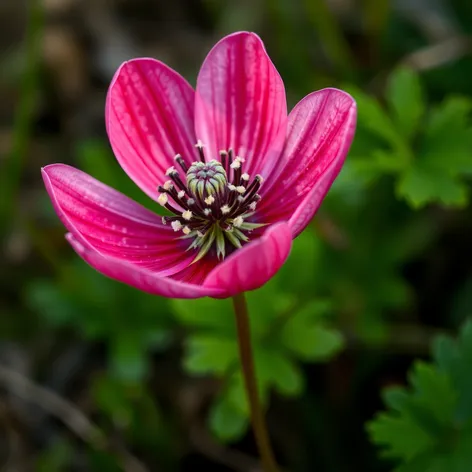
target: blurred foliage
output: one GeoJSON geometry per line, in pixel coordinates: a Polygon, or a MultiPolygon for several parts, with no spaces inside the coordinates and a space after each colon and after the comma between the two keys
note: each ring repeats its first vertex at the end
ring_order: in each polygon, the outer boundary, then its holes
{"type": "Polygon", "coordinates": [[[470,116],[472,109],[472,102],[468,97],[446,96],[440,104],[428,107],[419,76],[410,69],[401,68],[394,71],[390,77],[385,92],[385,107],[374,98],[357,89],[346,86],[356,99],[359,107],[359,127],[349,163],[352,172],[350,177],[357,182],[364,180],[367,185],[386,174],[395,176],[395,191],[398,196],[405,199],[413,208],[420,208],[429,203],[437,203],[453,206],[465,206],[468,202],[468,187],[466,181],[472,175],[472,161],[470,157],[472,146],[472,122],[470,116]]]}
{"type": "MultiPolygon", "coordinates": [[[[104,432],[114,448],[105,450],[96,443],[83,444],[62,428],[31,413],[30,405],[14,403],[8,395],[0,395],[0,465],[13,438],[19,438],[20,455],[31,455],[30,466],[39,471],[82,470],[109,472],[123,469],[122,451],[131,451],[152,470],[226,470],[222,464],[244,471],[255,451],[248,425],[248,413],[240,372],[231,302],[218,300],[167,300],[147,295],[98,275],[71,252],[39,178],[39,166],[58,161],[71,163],[157,212],[161,208],[144,195],[120,168],[109,149],[104,130],[103,106],[106,88],[123,52],[157,56],[176,67],[194,84],[199,62],[215,39],[240,28],[259,32],[285,83],[290,106],[312,90],[335,85],[350,91],[358,102],[359,121],[355,140],[345,165],[318,214],[295,243],[290,258],[278,275],[262,289],[247,295],[260,390],[279,459],[290,471],[381,472],[394,469],[400,472],[467,472],[472,469],[471,403],[472,325],[464,322],[472,313],[471,205],[472,145],[472,62],[469,36],[472,31],[472,8],[467,0],[412,2],[406,10],[400,1],[244,0],[240,2],[124,0],[95,9],[94,2],[69,2],[55,10],[61,2],[35,2],[28,21],[18,13],[25,41],[0,58],[9,78],[0,81],[0,152],[5,138],[11,144],[0,162],[2,260],[1,265],[0,363],[6,364],[19,355],[26,362],[12,366],[59,395],[70,398],[104,432]],[[385,388],[386,411],[371,419],[381,407],[380,390],[391,383],[400,386],[385,388]],[[13,96],[17,118],[2,121],[13,96]],[[457,340],[436,332],[454,332],[463,324],[457,340]],[[433,333],[432,361],[425,360],[433,333]],[[70,99],[72,84],[82,91],[70,99]]],[[[13,33],[14,14],[6,15],[0,39],[13,33]]]]}

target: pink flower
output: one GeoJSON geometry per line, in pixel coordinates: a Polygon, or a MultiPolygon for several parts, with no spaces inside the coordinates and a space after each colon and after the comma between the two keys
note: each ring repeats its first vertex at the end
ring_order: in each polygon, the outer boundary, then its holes
{"type": "Polygon", "coordinates": [[[79,256],[102,274],[153,294],[181,298],[213,297],[223,298],[260,287],[278,271],[289,255],[292,241],[308,224],[341,168],[354,134],[356,119],[356,104],[347,93],[331,88],[311,93],[298,103],[288,116],[283,82],[258,36],[252,33],[240,32],[225,37],[210,51],[198,75],[196,91],[177,73],[159,61],[147,58],[135,59],[123,64],[112,81],[106,103],[106,125],[112,148],[122,168],[147,195],[168,209],[172,216],[161,217],[83,172],[64,164],[53,164],[42,169],[45,184],[55,209],[68,231],[67,239],[79,256]]]}

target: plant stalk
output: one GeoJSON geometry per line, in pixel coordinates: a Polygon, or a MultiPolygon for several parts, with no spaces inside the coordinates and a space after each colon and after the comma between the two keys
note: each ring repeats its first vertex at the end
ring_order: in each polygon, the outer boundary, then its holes
{"type": "Polygon", "coordinates": [[[259,400],[253,352],[251,343],[249,319],[247,305],[244,293],[233,296],[233,304],[236,321],[239,351],[246,393],[250,409],[251,420],[253,431],[260,456],[264,472],[280,472],[272,451],[262,408],[259,400]]]}

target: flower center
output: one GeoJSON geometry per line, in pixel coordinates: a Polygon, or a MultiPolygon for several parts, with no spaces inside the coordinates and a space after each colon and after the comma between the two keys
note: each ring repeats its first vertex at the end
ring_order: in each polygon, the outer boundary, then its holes
{"type": "Polygon", "coordinates": [[[220,160],[206,161],[202,143],[199,141],[196,146],[201,160],[194,162],[189,168],[179,153],[174,159],[185,175],[185,179],[181,178],[180,173],[173,165],[166,172],[170,179],[158,187],[159,193],[158,202],[176,216],[164,216],[162,220],[164,224],[171,224],[174,231],[184,233],[180,238],[193,240],[187,250],[197,249],[198,252],[193,262],[200,260],[214,247],[218,259],[223,259],[226,255],[249,241],[249,237],[252,231],[266,224],[254,223],[250,221],[255,212],[257,204],[261,197],[257,193],[263,181],[261,176],[257,175],[252,179],[247,173],[243,173],[244,158],[233,156],[232,150],[220,151],[220,160]]]}

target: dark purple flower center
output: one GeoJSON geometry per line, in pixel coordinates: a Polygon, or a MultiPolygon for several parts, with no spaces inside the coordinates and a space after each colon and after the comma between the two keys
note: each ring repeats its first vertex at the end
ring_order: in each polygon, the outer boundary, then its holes
{"type": "Polygon", "coordinates": [[[174,167],[169,168],[166,173],[170,179],[157,189],[161,192],[157,201],[175,215],[162,217],[163,224],[170,224],[175,232],[183,232],[182,239],[193,239],[188,249],[199,249],[194,262],[204,257],[210,249],[215,248],[217,257],[222,260],[229,252],[240,247],[249,240],[250,233],[265,224],[251,222],[257,203],[261,198],[258,191],[264,179],[258,174],[252,179],[247,173],[243,173],[244,158],[233,156],[232,150],[220,151],[220,160],[206,161],[203,146],[200,142],[196,145],[201,159],[188,167],[180,155],[175,156],[175,161],[185,174],[185,179],[181,178],[179,170],[174,167]]]}

